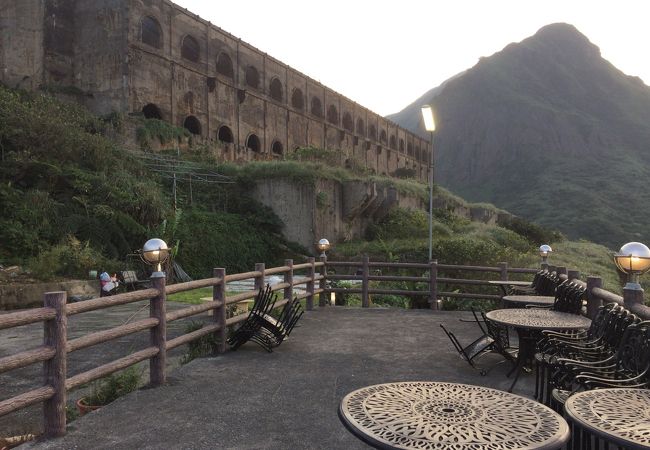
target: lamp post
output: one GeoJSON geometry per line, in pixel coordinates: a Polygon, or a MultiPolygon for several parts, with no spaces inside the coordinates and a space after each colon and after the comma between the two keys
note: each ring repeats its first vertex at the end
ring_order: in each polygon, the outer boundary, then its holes
{"type": "Polygon", "coordinates": [[[152,273],[151,278],[164,278],[165,274],[162,270],[162,265],[167,259],[169,255],[169,250],[167,244],[162,239],[154,238],[147,241],[143,246],[141,253],[142,258],[145,263],[155,266],[155,271],[152,273]]]}
{"type": "Polygon", "coordinates": [[[549,253],[553,252],[552,251],[552,249],[548,244],[544,244],[539,247],[539,253],[541,257],[541,265],[543,268],[547,266],[548,266],[548,259],[549,253]]]}
{"type": "Polygon", "coordinates": [[[628,281],[624,288],[630,290],[642,291],[639,281],[639,276],[650,270],[650,249],[644,244],[637,242],[631,242],[624,245],[620,248],[619,252],[614,255],[614,259],[616,264],[619,269],[628,275],[628,281]]]}
{"type": "Polygon", "coordinates": [[[432,232],[433,196],[434,174],[434,145],[433,138],[434,140],[435,123],[432,106],[428,105],[424,105],[421,110],[424,123],[425,129],[430,132],[431,140],[431,154],[429,168],[429,175],[428,179],[429,185],[429,247],[428,260],[432,261],[432,232]]]}

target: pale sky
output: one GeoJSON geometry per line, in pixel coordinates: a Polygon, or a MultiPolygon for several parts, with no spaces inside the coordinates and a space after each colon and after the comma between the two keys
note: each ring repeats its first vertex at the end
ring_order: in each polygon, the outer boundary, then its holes
{"type": "Polygon", "coordinates": [[[512,42],[518,42],[532,35],[544,25],[559,22],[571,23],[600,48],[603,56],[626,74],[639,76],[646,84],[650,83],[650,1],[646,0],[445,0],[399,0],[395,1],[335,0],[237,0],[231,1],[195,0],[172,0],[255,47],[377,113],[383,115],[398,112],[427,91],[454,75],[475,65],[480,57],[494,54],[512,42]]]}

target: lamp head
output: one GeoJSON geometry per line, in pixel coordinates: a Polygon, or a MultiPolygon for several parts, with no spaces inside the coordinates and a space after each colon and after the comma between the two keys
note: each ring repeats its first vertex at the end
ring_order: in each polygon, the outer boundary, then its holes
{"type": "Polygon", "coordinates": [[[541,257],[544,258],[548,257],[549,253],[553,252],[552,251],[552,249],[549,245],[545,244],[539,247],[539,252],[541,257]]]}
{"type": "Polygon", "coordinates": [[[167,259],[169,255],[169,250],[167,244],[161,239],[157,238],[153,238],[144,243],[142,250],[142,257],[145,262],[156,267],[156,272],[162,273],[162,265],[167,259]]]}
{"type": "Polygon", "coordinates": [[[424,123],[425,129],[430,132],[434,132],[436,128],[433,110],[430,105],[423,105],[421,109],[424,123]]]}
{"type": "Polygon", "coordinates": [[[330,249],[331,246],[329,241],[324,238],[319,240],[317,244],[317,248],[321,253],[320,257],[322,257],[326,256],[326,252],[330,249]]]}
{"type": "Polygon", "coordinates": [[[640,275],[646,273],[650,268],[650,249],[644,244],[637,242],[631,242],[622,246],[618,252],[614,256],[615,263],[619,269],[628,275],[628,283],[625,287],[641,289],[637,282],[640,275]],[[628,286],[631,284],[635,286],[628,286]]]}

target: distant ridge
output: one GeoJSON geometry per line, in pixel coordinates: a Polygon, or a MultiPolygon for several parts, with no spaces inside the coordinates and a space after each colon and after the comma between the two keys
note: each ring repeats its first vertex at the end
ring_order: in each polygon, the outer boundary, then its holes
{"type": "Polygon", "coordinates": [[[573,238],[585,238],[616,248],[630,240],[650,241],[650,89],[639,78],[626,75],[600,56],[600,50],[572,25],[560,23],[543,27],[534,36],[507,46],[500,52],[480,60],[475,66],[431,90],[399,113],[388,118],[413,131],[422,133],[419,112],[422,103],[434,104],[437,118],[436,147],[436,181],[470,201],[485,201],[541,224],[558,228],[573,238]]]}

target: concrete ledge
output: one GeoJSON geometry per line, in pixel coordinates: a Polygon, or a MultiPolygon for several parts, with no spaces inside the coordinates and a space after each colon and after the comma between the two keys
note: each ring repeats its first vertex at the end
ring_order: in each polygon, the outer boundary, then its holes
{"type": "Polygon", "coordinates": [[[99,295],[99,281],[95,280],[73,280],[73,281],[27,284],[12,284],[0,286],[0,310],[8,310],[30,308],[43,306],[43,297],[45,292],[60,291],[67,291],[68,297],[76,295],[99,295]]]}

